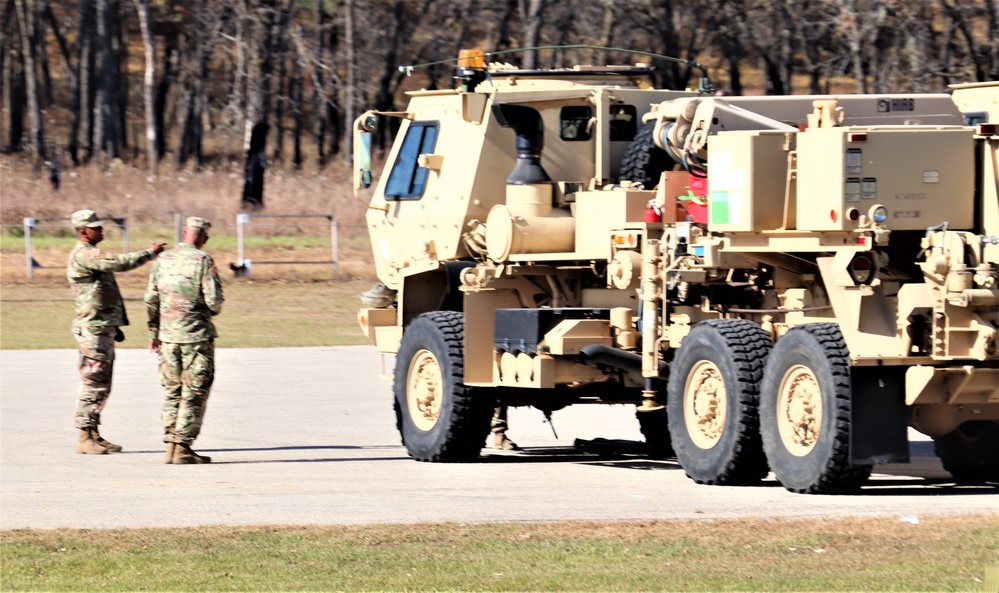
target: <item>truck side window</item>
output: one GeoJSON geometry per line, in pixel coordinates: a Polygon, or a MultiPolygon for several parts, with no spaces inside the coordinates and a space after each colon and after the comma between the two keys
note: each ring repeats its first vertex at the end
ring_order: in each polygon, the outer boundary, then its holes
{"type": "Polygon", "coordinates": [[[571,141],[588,141],[592,136],[592,132],[590,128],[590,121],[593,116],[592,109],[588,106],[566,106],[561,108],[560,113],[560,136],[562,140],[571,141]]]}
{"type": "Polygon", "coordinates": [[[964,112],[963,114],[968,126],[976,126],[980,124],[988,123],[989,118],[987,112],[964,112]]]}
{"type": "Polygon", "coordinates": [[[637,109],[631,105],[623,104],[610,106],[610,141],[632,141],[637,133],[638,125],[637,109]]]}
{"type": "Polygon", "coordinates": [[[420,154],[433,153],[439,125],[435,122],[412,122],[408,128],[395,162],[392,167],[386,186],[385,195],[386,199],[417,199],[422,196],[425,189],[428,172],[428,168],[418,166],[418,158],[420,154]]]}

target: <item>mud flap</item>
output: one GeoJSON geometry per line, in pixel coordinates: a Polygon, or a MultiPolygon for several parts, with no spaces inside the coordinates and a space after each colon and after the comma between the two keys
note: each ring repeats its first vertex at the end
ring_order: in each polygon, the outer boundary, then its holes
{"type": "Polygon", "coordinates": [[[905,404],[904,383],[904,367],[851,367],[852,389],[850,442],[851,464],[864,465],[894,463],[908,463],[910,459],[907,433],[909,413],[905,404]]]}

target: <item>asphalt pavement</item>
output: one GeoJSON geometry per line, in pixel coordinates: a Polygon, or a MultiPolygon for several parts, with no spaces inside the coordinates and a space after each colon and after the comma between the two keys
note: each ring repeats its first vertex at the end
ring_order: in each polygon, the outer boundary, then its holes
{"type": "Polygon", "coordinates": [[[756,517],[813,518],[851,516],[911,516],[999,513],[995,487],[956,487],[935,457],[931,441],[913,434],[911,464],[878,466],[871,482],[856,496],[807,496],[788,493],[772,477],[755,487],[716,487],[693,484],[675,462],[624,454],[591,455],[573,449],[575,439],[641,440],[633,406],[573,406],[553,414],[556,437],[540,412],[531,408],[510,409],[510,435],[523,449],[511,452],[485,450],[481,462],[466,464],[427,464],[409,459],[396,431],[389,383],[379,376],[392,368],[371,346],[218,350],[216,382],[196,450],[214,458],[208,466],[163,465],[159,414],[162,392],[157,379],[155,356],[143,350],[119,349],[112,393],[103,415],[102,435],[126,447],[123,453],[97,456],[76,455],[73,417],[78,381],[75,350],[0,351],[0,529],[43,528],[171,527],[207,525],[342,524],[580,520],[702,519],[756,517]]]}

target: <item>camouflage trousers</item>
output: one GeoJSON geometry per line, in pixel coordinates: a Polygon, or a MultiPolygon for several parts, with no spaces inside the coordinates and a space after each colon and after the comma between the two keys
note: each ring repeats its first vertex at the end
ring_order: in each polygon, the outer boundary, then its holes
{"type": "Polygon", "coordinates": [[[503,405],[494,408],[494,413],[491,422],[491,433],[505,433],[508,428],[507,416],[508,410],[507,406],[503,405]]]}
{"type": "Polygon", "coordinates": [[[214,378],[214,340],[193,343],[163,343],[159,357],[160,380],[166,392],[162,413],[162,418],[164,429],[164,442],[192,444],[200,432],[208,399],[214,378]]]}
{"type": "Polygon", "coordinates": [[[75,419],[76,428],[82,429],[99,427],[100,415],[110,394],[115,354],[115,343],[114,339],[117,327],[109,327],[93,331],[84,327],[73,327],[72,332],[78,344],[80,355],[78,364],[81,381],[75,419]]]}

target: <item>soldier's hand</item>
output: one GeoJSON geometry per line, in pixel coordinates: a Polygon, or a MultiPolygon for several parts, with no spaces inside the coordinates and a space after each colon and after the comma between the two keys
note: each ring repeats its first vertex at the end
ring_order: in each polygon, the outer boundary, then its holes
{"type": "Polygon", "coordinates": [[[151,242],[151,249],[157,254],[161,253],[164,249],[166,245],[166,243],[161,243],[151,242]]]}
{"type": "Polygon", "coordinates": [[[161,340],[154,338],[150,340],[150,352],[155,353],[159,353],[161,350],[161,340]]]}

